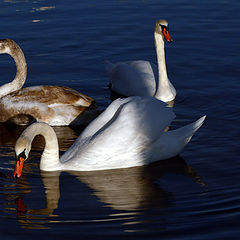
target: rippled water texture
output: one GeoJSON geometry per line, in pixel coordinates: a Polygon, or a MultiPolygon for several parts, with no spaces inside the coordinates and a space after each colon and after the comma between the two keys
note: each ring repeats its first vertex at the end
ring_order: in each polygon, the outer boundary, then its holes
{"type": "MultiPolygon", "coordinates": [[[[240,2],[236,0],[168,1],[139,0],[123,1],[116,0],[86,1],[5,0],[0,2],[0,38],[12,38],[23,48],[28,64],[28,78],[25,86],[48,84],[69,86],[94,98],[100,108],[105,108],[110,102],[110,95],[107,87],[108,81],[104,67],[104,60],[119,61],[141,59],[156,61],[153,37],[154,21],[162,17],[168,20],[173,43],[166,45],[166,55],[169,78],[178,91],[174,107],[177,117],[172,127],[177,127],[188,123],[207,113],[207,120],[181,155],[174,159],[160,162],[151,166],[110,171],[46,173],[39,171],[39,160],[44,143],[41,137],[36,138],[29,161],[25,165],[22,179],[16,179],[12,177],[14,165],[14,145],[17,138],[24,128],[5,124],[0,125],[0,239],[41,239],[45,236],[49,239],[211,239],[239,239],[240,230],[239,226],[240,192],[239,141],[240,112],[239,101],[240,85],[239,81],[240,69],[239,21],[240,2]]],[[[80,128],[56,127],[62,154],[70,146],[81,132],[80,128]]],[[[13,60],[7,55],[0,55],[0,85],[9,81],[15,76],[15,66],[13,60]]]]}

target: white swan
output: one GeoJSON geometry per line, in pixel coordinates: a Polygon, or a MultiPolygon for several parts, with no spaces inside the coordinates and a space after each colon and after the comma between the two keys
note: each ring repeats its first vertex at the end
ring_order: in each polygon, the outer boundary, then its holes
{"type": "Polygon", "coordinates": [[[12,82],[0,86],[0,122],[4,122],[11,120],[18,124],[27,124],[29,115],[38,121],[47,123],[54,126],[59,126],[68,125],[72,123],[83,124],[86,119],[81,119],[79,116],[84,112],[89,109],[88,107],[94,103],[93,99],[68,87],[54,86],[37,86],[21,89],[26,79],[27,73],[27,64],[23,53],[19,46],[12,40],[8,39],[0,39],[0,54],[8,54],[12,56],[15,61],[17,69],[16,76],[12,82]]]}
{"type": "Polygon", "coordinates": [[[135,61],[121,62],[113,64],[106,60],[106,68],[109,78],[109,86],[112,91],[124,96],[153,96],[165,102],[169,102],[175,99],[176,93],[175,89],[171,83],[168,78],[165,60],[164,41],[164,37],[168,42],[172,42],[172,39],[169,34],[168,27],[168,22],[165,20],[158,20],[155,24],[155,29],[154,34],[156,51],[157,55],[157,60],[158,66],[157,66],[150,62],[141,60],[135,61]]]}
{"type": "Polygon", "coordinates": [[[24,160],[28,158],[29,153],[31,149],[31,144],[36,135],[43,135],[46,143],[40,162],[40,169],[45,171],[68,170],[85,171],[124,168],[146,165],[156,161],[173,157],[179,154],[190,140],[193,135],[204,122],[205,116],[195,122],[176,130],[165,132],[165,128],[171,123],[175,116],[171,108],[167,107],[167,104],[152,97],[141,97],[137,96],[124,99],[117,99],[102,113],[88,125],[72,146],[59,158],[58,143],[56,135],[54,131],[49,125],[42,123],[35,123],[26,128],[17,141],[15,146],[15,150],[17,158],[14,172],[14,176],[20,177],[22,170],[24,160]]]}

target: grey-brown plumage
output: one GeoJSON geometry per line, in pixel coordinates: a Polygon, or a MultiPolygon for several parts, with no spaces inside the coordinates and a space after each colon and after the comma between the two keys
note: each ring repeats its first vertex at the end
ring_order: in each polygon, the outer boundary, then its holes
{"type": "Polygon", "coordinates": [[[21,88],[26,80],[27,74],[27,64],[23,53],[19,46],[12,40],[8,39],[2,39],[0,42],[0,54],[8,54],[12,56],[16,63],[17,70],[16,75],[13,81],[0,87],[0,122],[12,121],[17,124],[26,124],[31,118],[41,122],[45,122],[51,125],[56,126],[68,125],[72,123],[77,124],[87,124],[93,117],[96,113],[93,106],[95,101],[90,97],[84,94],[78,92],[70,88],[61,86],[38,86],[25,88],[21,89],[21,88]]]}

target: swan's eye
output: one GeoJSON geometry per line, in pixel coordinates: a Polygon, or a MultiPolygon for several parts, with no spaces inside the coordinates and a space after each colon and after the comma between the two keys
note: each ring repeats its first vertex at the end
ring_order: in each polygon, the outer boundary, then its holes
{"type": "Polygon", "coordinates": [[[25,160],[27,158],[25,152],[26,149],[24,149],[23,152],[20,153],[17,158],[19,159],[22,158],[25,160]]]}
{"type": "Polygon", "coordinates": [[[160,24],[159,25],[162,29],[162,31],[167,30],[168,30],[168,27],[164,25],[160,24]]]}

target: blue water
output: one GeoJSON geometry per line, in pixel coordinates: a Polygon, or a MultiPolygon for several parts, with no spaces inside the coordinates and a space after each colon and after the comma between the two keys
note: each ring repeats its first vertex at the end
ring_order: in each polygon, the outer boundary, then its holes
{"type": "MultiPolygon", "coordinates": [[[[166,45],[166,52],[168,75],[177,90],[177,96],[174,107],[177,117],[173,127],[181,126],[195,120],[201,116],[207,114],[206,122],[179,157],[148,167],[89,173],[62,173],[60,177],[55,173],[41,173],[39,169],[39,161],[44,140],[37,138],[30,158],[25,166],[22,178],[16,180],[12,176],[14,165],[14,145],[17,138],[24,128],[4,124],[0,125],[0,239],[41,239],[45,236],[49,239],[211,239],[239,239],[240,202],[239,187],[240,178],[239,153],[240,140],[239,136],[240,116],[239,98],[240,90],[239,75],[240,48],[239,41],[240,34],[239,25],[240,2],[236,0],[188,1],[121,0],[85,1],[6,0],[0,2],[0,38],[10,38],[15,40],[24,51],[28,65],[28,78],[25,86],[44,84],[69,86],[94,98],[100,108],[105,108],[111,101],[107,87],[108,81],[104,67],[104,60],[118,61],[142,59],[156,62],[153,35],[154,22],[161,17],[168,20],[173,43],[166,45]]],[[[59,138],[61,152],[65,152],[81,132],[79,128],[59,127],[55,129],[59,138]]],[[[13,61],[8,55],[0,55],[0,84],[6,83],[15,76],[15,66],[13,61]]]]}

